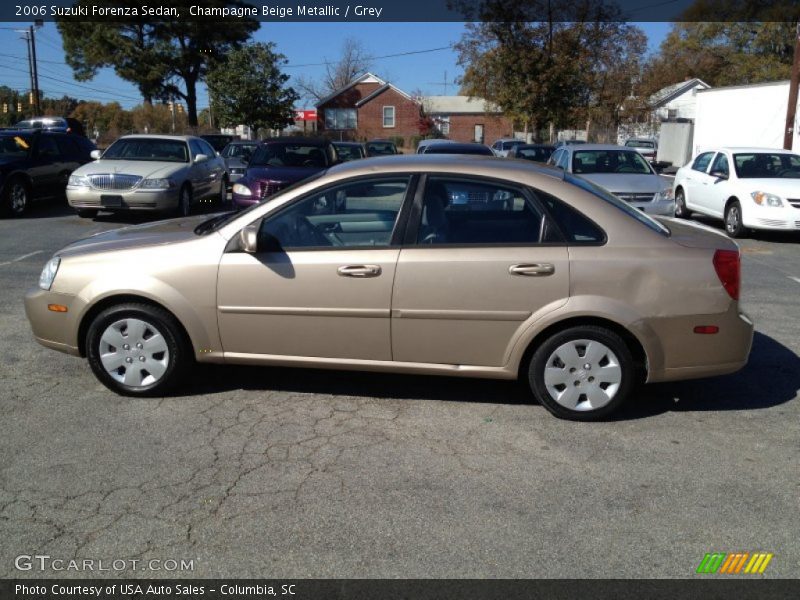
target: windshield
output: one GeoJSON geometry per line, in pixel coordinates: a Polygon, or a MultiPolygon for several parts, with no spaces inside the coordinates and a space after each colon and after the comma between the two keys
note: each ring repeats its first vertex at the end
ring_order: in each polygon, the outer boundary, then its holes
{"type": "Polygon", "coordinates": [[[102,156],[102,160],[134,160],[168,162],[188,162],[188,149],[185,141],[151,138],[130,138],[119,140],[110,146],[102,156]]]}
{"type": "Polygon", "coordinates": [[[390,142],[373,142],[367,144],[367,152],[372,155],[383,155],[396,154],[396,148],[394,144],[390,142]]]}
{"type": "Polygon", "coordinates": [[[28,120],[24,120],[17,123],[16,127],[23,129],[37,129],[59,127],[65,128],[67,126],[65,121],[62,119],[30,119],[28,120]]]}
{"type": "Polygon", "coordinates": [[[626,202],[611,194],[603,188],[591,182],[580,177],[576,177],[566,174],[564,180],[591,193],[614,206],[654,231],[668,237],[671,233],[666,227],[646,214],[642,211],[635,208],[626,202]]]}
{"type": "Polygon", "coordinates": [[[225,147],[221,155],[226,158],[241,158],[248,161],[258,146],[258,144],[230,144],[225,147]]]}
{"type": "Polygon", "coordinates": [[[219,229],[234,219],[247,214],[267,203],[271,202],[294,190],[298,187],[312,182],[326,174],[328,170],[323,170],[290,185],[282,189],[261,202],[254,204],[243,210],[224,213],[216,215],[197,226],[194,231],[196,235],[204,235],[219,229]]]}
{"type": "Polygon", "coordinates": [[[577,174],[617,173],[622,174],[652,174],[651,168],[645,159],[636,151],[614,150],[582,150],[574,152],[573,157],[572,171],[577,174]]]}
{"type": "Polygon", "coordinates": [[[261,145],[256,149],[248,166],[265,166],[311,168],[323,168],[328,166],[325,150],[321,147],[314,145],[283,143],[271,143],[261,145]]]}
{"type": "Polygon", "coordinates": [[[547,162],[553,152],[554,148],[542,147],[518,147],[516,150],[516,157],[539,162],[547,162]]]}
{"type": "Polygon", "coordinates": [[[654,142],[641,140],[628,140],[625,144],[626,147],[642,148],[647,149],[654,149],[655,147],[654,142]]]}
{"type": "Polygon", "coordinates": [[[31,138],[27,136],[2,136],[0,139],[0,158],[8,159],[9,158],[24,158],[27,156],[32,144],[31,138]]]}
{"type": "Polygon", "coordinates": [[[335,145],[339,160],[348,161],[362,158],[364,155],[362,148],[356,145],[335,145]]]}
{"type": "Polygon", "coordinates": [[[436,144],[428,147],[425,152],[427,154],[473,154],[478,155],[493,156],[494,154],[490,148],[476,143],[474,146],[467,145],[445,144],[436,144]]]}
{"type": "Polygon", "coordinates": [[[754,178],[800,178],[800,156],[786,153],[736,153],[734,157],[734,163],[737,176],[742,179],[754,178]]]}

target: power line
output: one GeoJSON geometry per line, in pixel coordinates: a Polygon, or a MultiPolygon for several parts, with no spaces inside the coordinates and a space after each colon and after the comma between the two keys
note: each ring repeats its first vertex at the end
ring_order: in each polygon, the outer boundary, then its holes
{"type": "MultiPolygon", "coordinates": [[[[136,101],[140,101],[142,99],[104,90],[83,84],[76,83],[67,81],[47,75],[42,74],[40,77],[78,88],[88,90],[117,98],[123,98],[136,101]]],[[[4,65],[0,65],[0,68],[8,69],[13,71],[22,72],[25,71],[4,65]]]]}
{"type": "MultiPolygon", "coordinates": [[[[411,55],[428,53],[452,49],[452,45],[447,46],[422,50],[412,51],[380,56],[365,57],[366,60],[381,60],[381,59],[398,57],[411,55]]],[[[283,68],[296,68],[318,66],[327,66],[336,63],[327,61],[320,63],[311,63],[295,65],[283,65],[283,68]]]]}

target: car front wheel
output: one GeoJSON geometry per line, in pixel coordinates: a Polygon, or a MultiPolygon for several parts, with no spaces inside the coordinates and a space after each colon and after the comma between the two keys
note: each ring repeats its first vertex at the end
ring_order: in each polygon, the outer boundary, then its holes
{"type": "Polygon", "coordinates": [[[162,395],[182,379],[191,361],[191,349],[175,319],[165,310],[145,304],[130,303],[111,307],[101,312],[90,324],[87,334],[87,354],[89,363],[96,377],[111,390],[123,395],[134,396],[153,396],[162,395]]]}
{"type": "Polygon", "coordinates": [[[733,238],[738,238],[743,236],[745,232],[745,229],[742,223],[742,211],[740,203],[736,200],[734,200],[727,205],[724,213],[725,229],[729,236],[733,238]]]}
{"type": "Polygon", "coordinates": [[[187,183],[181,188],[179,196],[178,209],[180,216],[187,217],[191,215],[193,207],[193,202],[192,191],[189,185],[187,183]]]}
{"type": "Polygon", "coordinates": [[[15,217],[20,216],[25,212],[28,206],[30,198],[30,188],[23,179],[16,177],[7,184],[2,203],[2,212],[7,215],[15,217]]]}
{"type": "Polygon", "coordinates": [[[605,328],[594,326],[581,326],[569,328],[553,335],[538,347],[531,358],[528,375],[529,383],[534,394],[545,407],[555,416],[569,420],[588,421],[602,419],[619,408],[630,394],[636,379],[635,364],[626,343],[615,333],[605,328]]]}
{"type": "Polygon", "coordinates": [[[678,188],[675,193],[675,217],[685,219],[690,217],[689,212],[686,207],[685,194],[682,188],[678,188]]]}

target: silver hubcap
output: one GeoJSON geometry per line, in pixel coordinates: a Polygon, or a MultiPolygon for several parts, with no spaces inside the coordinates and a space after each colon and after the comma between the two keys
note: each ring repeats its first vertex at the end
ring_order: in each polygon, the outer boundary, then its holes
{"type": "Polygon", "coordinates": [[[729,232],[733,232],[737,229],[739,222],[739,212],[738,208],[734,206],[729,209],[728,214],[726,221],[727,228],[729,232]]]}
{"type": "Polygon", "coordinates": [[[685,205],[684,198],[683,194],[679,192],[676,196],[676,202],[677,208],[676,212],[679,214],[683,214],[685,211],[685,205]]]}
{"type": "Polygon", "coordinates": [[[618,392],[622,378],[622,371],[618,358],[607,346],[595,340],[574,340],[559,346],[548,358],[545,368],[544,381],[547,390],[552,399],[565,408],[577,411],[586,411],[600,408],[608,404],[618,392]]]}
{"type": "Polygon", "coordinates": [[[16,213],[22,212],[25,208],[27,199],[27,193],[24,186],[20,184],[15,184],[12,189],[11,194],[11,210],[16,213]]]}
{"type": "Polygon", "coordinates": [[[157,382],[165,374],[169,361],[169,352],[165,338],[153,325],[139,319],[127,318],[115,322],[108,326],[100,338],[99,349],[100,360],[107,373],[118,382],[133,388],[148,386],[157,382]]]}

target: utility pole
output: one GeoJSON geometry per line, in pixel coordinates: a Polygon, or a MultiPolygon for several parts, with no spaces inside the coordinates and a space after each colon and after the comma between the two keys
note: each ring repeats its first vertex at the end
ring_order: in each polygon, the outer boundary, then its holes
{"type": "Polygon", "coordinates": [[[38,79],[38,73],[36,53],[34,26],[29,26],[31,53],[31,57],[33,68],[33,76],[34,110],[36,115],[41,115],[40,100],[40,95],[38,79]]]}
{"type": "Polygon", "coordinates": [[[795,46],[789,92],[789,99],[788,104],[783,148],[787,150],[791,150],[793,141],[795,125],[797,102],[798,104],[798,87],[800,83],[800,23],[797,24],[795,46]]]}
{"type": "Polygon", "coordinates": [[[429,85],[443,86],[444,95],[446,96],[447,95],[448,87],[450,84],[448,82],[447,72],[445,69],[444,74],[444,78],[443,83],[435,82],[429,82],[429,85]]]}

